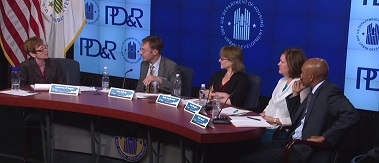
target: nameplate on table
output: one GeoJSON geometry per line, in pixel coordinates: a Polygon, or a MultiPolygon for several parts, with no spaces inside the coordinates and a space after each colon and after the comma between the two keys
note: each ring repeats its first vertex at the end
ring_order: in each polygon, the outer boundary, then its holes
{"type": "Polygon", "coordinates": [[[156,100],[156,103],[158,103],[170,106],[177,107],[181,101],[181,98],[172,96],[170,95],[159,94],[156,100]]]}
{"type": "Polygon", "coordinates": [[[125,99],[131,100],[136,98],[135,93],[135,91],[134,90],[130,90],[117,88],[111,87],[108,94],[109,97],[113,97],[125,99]]]}
{"type": "Polygon", "coordinates": [[[199,105],[189,101],[186,105],[184,109],[186,111],[193,114],[199,113],[202,108],[203,107],[199,105]]]}
{"type": "Polygon", "coordinates": [[[50,86],[49,93],[56,94],[62,94],[73,95],[77,96],[78,95],[80,90],[80,86],[65,85],[59,84],[51,84],[50,86]]]}
{"type": "Polygon", "coordinates": [[[194,124],[195,125],[204,129],[208,126],[212,128],[215,128],[210,118],[200,114],[196,113],[195,113],[191,119],[190,123],[194,124]]]}

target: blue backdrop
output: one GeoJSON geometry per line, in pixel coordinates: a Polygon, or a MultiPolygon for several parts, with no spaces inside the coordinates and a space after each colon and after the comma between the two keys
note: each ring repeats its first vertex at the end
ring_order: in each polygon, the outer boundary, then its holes
{"type": "Polygon", "coordinates": [[[225,36],[235,44],[244,46],[244,61],[247,73],[253,73],[261,76],[262,80],[261,96],[270,96],[278,80],[282,77],[278,72],[277,64],[282,50],[291,47],[300,47],[306,52],[308,58],[313,57],[320,57],[326,59],[330,67],[330,79],[342,88],[344,84],[345,62],[346,56],[350,1],[333,1],[325,0],[311,1],[295,0],[283,1],[279,0],[261,1],[240,1],[226,0],[222,1],[214,0],[160,0],[151,2],[151,34],[161,36],[166,44],[162,54],[181,64],[193,68],[195,72],[194,85],[199,87],[201,83],[207,83],[215,71],[220,70],[219,57],[219,50],[230,42],[226,41],[225,36]],[[239,8],[249,10],[251,17],[251,26],[256,25],[261,31],[260,38],[256,37],[260,34],[256,32],[250,32],[250,40],[242,41],[233,39],[230,33],[234,32],[228,27],[228,22],[233,20],[233,12],[239,8]]]}

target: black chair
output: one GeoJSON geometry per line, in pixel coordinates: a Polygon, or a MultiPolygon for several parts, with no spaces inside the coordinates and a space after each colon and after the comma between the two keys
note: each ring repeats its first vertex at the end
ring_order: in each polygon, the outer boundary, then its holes
{"type": "Polygon", "coordinates": [[[249,80],[249,84],[248,93],[245,102],[243,106],[246,109],[253,109],[258,108],[259,97],[260,93],[261,83],[261,79],[259,76],[252,74],[247,74],[249,80]]]}
{"type": "Polygon", "coordinates": [[[182,90],[181,94],[182,96],[186,96],[190,97],[192,92],[192,85],[194,73],[194,70],[188,67],[181,65],[179,65],[179,67],[181,74],[182,86],[182,90]]]}
{"type": "MultiPolygon", "coordinates": [[[[43,124],[43,119],[40,112],[37,110],[31,110],[27,109],[29,110],[25,110],[23,114],[24,122],[25,135],[24,142],[24,162],[28,162],[32,148],[32,136],[38,134],[34,132],[36,132],[42,128],[40,127],[45,127],[43,124]]],[[[74,85],[79,86],[80,84],[80,65],[78,61],[72,59],[60,58],[55,58],[53,59],[58,61],[61,67],[63,73],[65,74],[66,78],[66,82],[61,84],[74,85]]]]}
{"type": "Polygon", "coordinates": [[[66,76],[67,80],[65,81],[67,82],[62,84],[70,85],[74,85],[79,86],[80,84],[80,65],[78,61],[72,59],[60,58],[54,58],[55,61],[56,59],[59,63],[63,72],[66,76]]]}

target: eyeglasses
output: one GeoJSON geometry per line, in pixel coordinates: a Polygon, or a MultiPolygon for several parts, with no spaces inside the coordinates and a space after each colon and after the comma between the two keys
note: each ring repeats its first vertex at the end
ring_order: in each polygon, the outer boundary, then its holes
{"type": "Polygon", "coordinates": [[[220,58],[221,61],[228,60],[229,62],[229,59],[225,58],[220,58]]]}
{"type": "Polygon", "coordinates": [[[146,49],[142,49],[141,47],[140,52],[143,53],[147,52],[147,50],[146,49]]]}
{"type": "Polygon", "coordinates": [[[36,52],[41,52],[48,49],[48,46],[47,45],[43,45],[41,48],[36,50],[36,52]]]}

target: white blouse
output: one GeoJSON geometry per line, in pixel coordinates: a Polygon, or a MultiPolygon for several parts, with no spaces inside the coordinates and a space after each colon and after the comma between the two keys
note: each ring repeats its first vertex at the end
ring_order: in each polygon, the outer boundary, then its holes
{"type": "MultiPolygon", "coordinates": [[[[267,116],[270,116],[274,118],[279,118],[280,122],[285,126],[289,126],[292,125],[289,112],[287,106],[286,99],[285,99],[288,95],[292,94],[292,87],[294,82],[299,80],[301,79],[297,78],[294,79],[288,84],[286,88],[284,88],[288,80],[288,78],[284,77],[279,80],[279,81],[272,94],[272,96],[269,102],[264,111],[267,116]]],[[[305,89],[300,92],[300,95],[301,103],[309,93],[309,88],[305,89]]],[[[278,126],[273,126],[274,129],[278,126]]]]}

